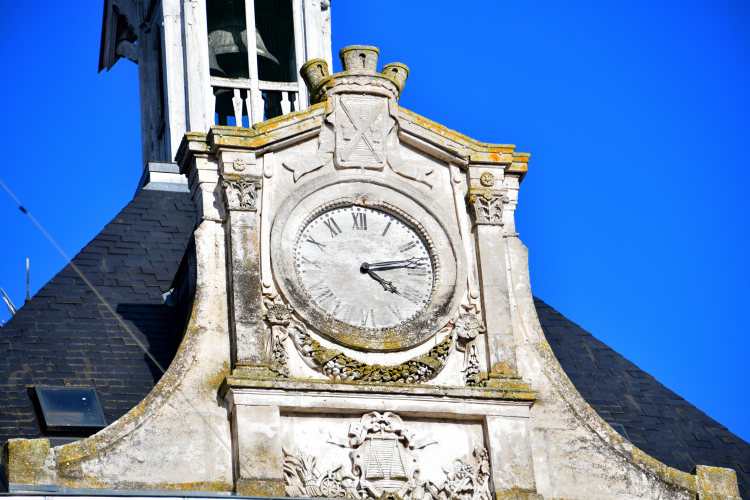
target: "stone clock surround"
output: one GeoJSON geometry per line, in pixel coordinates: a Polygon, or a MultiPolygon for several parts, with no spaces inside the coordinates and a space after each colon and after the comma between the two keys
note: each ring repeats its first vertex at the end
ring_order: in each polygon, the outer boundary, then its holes
{"type": "MultiPolygon", "coordinates": [[[[152,392],[124,417],[89,439],[52,449],[44,441],[19,440],[10,445],[5,468],[12,484],[55,485],[65,488],[223,491],[281,497],[286,493],[285,469],[317,455],[321,470],[313,476],[323,483],[328,474],[344,474],[338,481],[345,489],[351,470],[372,439],[372,423],[391,418],[394,426],[385,434],[405,437],[408,447],[401,450],[418,462],[424,473],[407,495],[418,495],[418,489],[447,491],[457,466],[475,464],[473,498],[588,498],[730,499],[737,496],[736,479],[726,469],[700,468],[690,475],[664,466],[621,438],[581,398],[554,357],[535,315],[528,271],[528,255],[515,230],[513,217],[528,159],[511,146],[480,144],[395,105],[406,78],[384,81],[369,74],[339,75],[321,81],[315,95],[333,97],[340,81],[343,89],[367,91],[368,80],[375,80],[376,95],[391,94],[388,114],[398,125],[387,144],[398,151],[383,168],[366,174],[409,185],[437,202],[465,255],[465,293],[457,306],[483,319],[486,332],[476,337],[475,352],[485,372],[485,387],[465,387],[463,378],[443,375],[460,372],[462,358],[455,351],[438,379],[426,384],[401,384],[334,382],[302,366],[294,377],[282,377],[271,369],[269,346],[283,346],[291,361],[295,355],[281,325],[269,323],[267,301],[286,308],[274,279],[270,246],[274,212],[299,186],[331,174],[356,176],[362,172],[339,170],[328,162],[334,154],[328,149],[335,99],[329,99],[304,111],[246,129],[215,127],[207,134],[187,134],[177,158],[189,179],[200,221],[195,232],[196,294],[188,327],[177,357],[152,392]],[[300,171],[285,166],[291,156],[305,158],[300,171]]],[[[400,353],[365,353],[375,363],[400,353]]],[[[298,496],[317,496],[315,488],[298,496]]]]}
{"type": "Polygon", "coordinates": [[[426,309],[404,324],[390,329],[372,332],[336,322],[329,332],[321,332],[350,347],[378,351],[398,350],[423,343],[445,325],[454,313],[467,285],[466,260],[458,233],[449,223],[450,219],[439,204],[403,182],[394,180],[386,183],[379,174],[360,170],[349,170],[330,174],[307,183],[286,200],[275,216],[271,234],[271,260],[277,285],[294,308],[316,325],[327,324],[331,321],[302,291],[292,257],[299,230],[304,220],[316,210],[329,204],[349,204],[367,206],[393,212],[415,226],[429,238],[427,242],[436,258],[433,294],[426,309]]]}

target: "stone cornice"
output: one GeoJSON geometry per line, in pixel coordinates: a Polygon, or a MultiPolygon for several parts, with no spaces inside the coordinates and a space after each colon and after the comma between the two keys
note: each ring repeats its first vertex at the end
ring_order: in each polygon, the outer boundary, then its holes
{"type": "Polygon", "coordinates": [[[537,398],[537,391],[530,388],[528,384],[522,381],[502,381],[499,385],[491,387],[448,387],[427,385],[388,383],[366,383],[342,381],[316,380],[301,380],[274,378],[270,379],[244,378],[232,375],[226,378],[220,387],[220,395],[225,396],[229,389],[272,389],[305,393],[313,392],[332,393],[361,393],[389,395],[400,395],[411,397],[469,398],[477,400],[510,401],[525,402],[530,406],[537,398]]]}
{"type": "MultiPolygon", "coordinates": [[[[176,161],[184,168],[190,157],[203,154],[215,154],[219,148],[249,149],[259,153],[277,148],[288,143],[296,142],[317,135],[326,116],[331,110],[331,100],[314,105],[307,109],[262,122],[251,128],[220,126],[211,127],[207,134],[192,132],[186,133],[176,156],[176,161]]],[[[517,175],[521,181],[528,170],[529,154],[515,152],[515,146],[511,144],[501,144],[483,143],[468,137],[401,107],[398,107],[400,131],[408,143],[408,137],[422,142],[430,148],[432,152],[446,161],[452,161],[464,168],[471,164],[502,167],[507,173],[517,175]]]]}

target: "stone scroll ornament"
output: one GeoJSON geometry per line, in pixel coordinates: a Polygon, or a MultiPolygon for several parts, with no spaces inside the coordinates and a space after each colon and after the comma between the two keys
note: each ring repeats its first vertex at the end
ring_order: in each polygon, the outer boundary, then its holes
{"type": "Polygon", "coordinates": [[[477,336],[485,332],[485,328],[475,315],[467,313],[458,315],[436,335],[446,337],[426,353],[394,366],[369,365],[350,358],[338,350],[324,347],[312,337],[306,325],[295,318],[292,307],[284,303],[278,295],[264,295],[265,314],[264,318],[270,328],[266,328],[266,341],[267,357],[270,362],[269,368],[281,377],[289,377],[288,356],[283,344],[287,337],[291,339],[300,357],[307,366],[333,380],[390,383],[422,383],[432,379],[440,373],[454,349],[465,354],[463,372],[467,386],[480,386],[486,377],[479,369],[478,353],[475,341],[477,336]]]}
{"type": "Polygon", "coordinates": [[[458,351],[465,353],[464,366],[461,371],[464,373],[466,385],[469,386],[481,386],[485,378],[480,370],[476,341],[478,335],[483,333],[487,330],[482,323],[472,314],[463,314],[454,320],[453,332],[456,337],[456,347],[458,351]]]}
{"type": "Polygon", "coordinates": [[[315,154],[282,161],[284,167],[293,172],[295,183],[301,177],[332,163],[339,169],[363,169],[381,171],[388,165],[397,174],[408,179],[433,187],[434,182],[430,176],[435,169],[415,163],[404,161],[399,152],[398,127],[398,106],[384,97],[344,95],[334,96],[329,113],[321,129],[318,141],[318,150],[315,154]]]}
{"type": "Polygon", "coordinates": [[[270,296],[266,295],[263,300],[266,311],[264,317],[270,328],[266,330],[265,341],[267,358],[270,362],[269,369],[277,374],[281,377],[289,377],[288,356],[284,347],[283,343],[288,336],[287,326],[292,322],[292,312],[291,307],[285,305],[277,295],[270,296]]]}
{"type": "Polygon", "coordinates": [[[412,429],[403,422],[399,416],[391,412],[371,412],[362,416],[359,422],[351,423],[347,438],[331,436],[326,443],[353,450],[349,453],[351,464],[348,468],[342,464],[320,471],[317,458],[283,448],[284,460],[285,491],[288,496],[295,497],[346,498],[388,500],[490,500],[489,482],[490,474],[487,451],[482,447],[476,447],[473,453],[460,458],[442,468],[446,478],[439,484],[430,479],[422,479],[418,451],[437,442],[430,435],[417,437],[412,429]]]}

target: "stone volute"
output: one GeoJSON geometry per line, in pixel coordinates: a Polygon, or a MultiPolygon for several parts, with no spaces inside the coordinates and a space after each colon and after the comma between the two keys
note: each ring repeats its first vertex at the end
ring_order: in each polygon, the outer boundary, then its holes
{"type": "Polygon", "coordinates": [[[366,84],[378,86],[386,90],[398,101],[409,74],[409,70],[407,66],[401,63],[390,63],[384,66],[381,73],[377,73],[377,66],[379,51],[376,47],[360,45],[353,45],[342,48],[339,54],[344,71],[330,75],[327,63],[322,59],[313,59],[304,64],[300,70],[300,74],[306,85],[311,95],[311,103],[315,104],[326,101],[329,95],[338,85],[361,85],[366,84]]]}

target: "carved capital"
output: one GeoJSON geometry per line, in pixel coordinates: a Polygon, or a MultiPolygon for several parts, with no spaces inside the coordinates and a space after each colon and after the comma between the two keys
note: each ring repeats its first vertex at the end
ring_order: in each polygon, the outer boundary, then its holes
{"type": "Polygon", "coordinates": [[[509,201],[508,196],[500,190],[481,187],[470,187],[467,198],[468,202],[474,213],[476,224],[503,225],[503,213],[504,207],[509,201]]]}
{"type": "Polygon", "coordinates": [[[225,204],[227,210],[253,211],[257,211],[257,203],[261,186],[261,180],[260,176],[250,175],[228,174],[224,174],[221,179],[221,184],[223,189],[225,204]]]}

